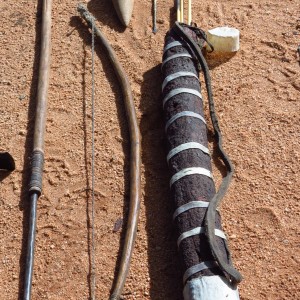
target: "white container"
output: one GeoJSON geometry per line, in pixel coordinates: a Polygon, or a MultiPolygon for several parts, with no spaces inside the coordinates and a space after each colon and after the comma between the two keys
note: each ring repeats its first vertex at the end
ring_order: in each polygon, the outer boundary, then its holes
{"type": "MultiPolygon", "coordinates": [[[[214,48],[214,52],[224,52],[226,53],[235,52],[239,50],[239,38],[240,34],[239,30],[235,28],[225,27],[218,27],[207,31],[207,36],[208,42],[210,42],[214,48]]],[[[209,44],[208,47],[209,51],[210,49],[209,44]]]]}

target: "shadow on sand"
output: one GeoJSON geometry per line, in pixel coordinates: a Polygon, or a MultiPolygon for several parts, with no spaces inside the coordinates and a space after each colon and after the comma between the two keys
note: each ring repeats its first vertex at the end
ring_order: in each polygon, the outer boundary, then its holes
{"type": "Polygon", "coordinates": [[[177,246],[175,240],[175,235],[173,230],[172,217],[174,209],[171,200],[169,190],[169,174],[166,159],[166,153],[164,131],[164,125],[161,92],[162,75],[160,69],[160,64],[146,72],[143,76],[142,90],[140,108],[142,113],[141,126],[140,124],[142,139],[142,159],[145,169],[144,201],[146,209],[146,228],[148,240],[148,251],[150,282],[150,299],[162,299],[169,300],[182,299],[182,288],[181,271],[179,265],[179,258],[177,254],[177,246]]]}

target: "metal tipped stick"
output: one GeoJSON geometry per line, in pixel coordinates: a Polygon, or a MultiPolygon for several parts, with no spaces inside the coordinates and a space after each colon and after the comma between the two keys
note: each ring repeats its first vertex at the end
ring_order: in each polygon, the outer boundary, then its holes
{"type": "Polygon", "coordinates": [[[44,156],[44,136],[46,120],[47,99],[49,80],[50,63],[51,41],[51,12],[52,0],[44,0],[42,7],[42,18],[41,41],[41,53],[39,69],[39,74],[37,99],[34,134],[34,139],[33,150],[31,160],[31,176],[29,185],[30,203],[30,214],[28,238],[25,275],[24,284],[24,300],[31,300],[31,292],[33,271],[34,259],[35,237],[36,230],[37,202],[42,190],[42,179],[44,156]]]}

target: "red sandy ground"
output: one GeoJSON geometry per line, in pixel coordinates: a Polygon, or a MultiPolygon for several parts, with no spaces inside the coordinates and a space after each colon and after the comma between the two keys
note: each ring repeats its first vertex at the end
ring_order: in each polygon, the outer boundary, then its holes
{"type": "MultiPolygon", "coordinates": [[[[193,20],[203,29],[226,25],[238,28],[241,33],[241,49],[235,56],[225,59],[209,58],[216,105],[224,138],[225,148],[233,160],[236,170],[234,180],[222,206],[223,225],[228,235],[235,265],[245,277],[239,288],[241,299],[300,299],[299,284],[299,142],[300,123],[299,116],[300,68],[296,50],[300,41],[300,2],[295,0],[279,1],[272,0],[232,1],[193,1],[193,20]]],[[[89,299],[89,262],[87,216],[89,198],[86,191],[90,184],[91,122],[91,35],[76,14],[77,0],[53,1],[52,58],[45,144],[46,157],[42,196],[39,200],[35,263],[32,299],[89,299]]],[[[181,273],[177,264],[176,236],[172,229],[172,212],[168,187],[168,174],[165,156],[162,110],[160,95],[161,81],[160,67],[164,38],[174,19],[173,1],[158,1],[158,34],[152,34],[151,1],[136,1],[130,26],[125,30],[121,27],[110,1],[93,0],[87,3],[89,9],[96,16],[98,24],[110,41],[130,79],[142,136],[143,184],[142,201],[139,228],[129,276],[124,291],[124,299],[182,299],[181,273]]],[[[27,179],[32,140],[40,39],[40,1],[23,1],[1,0],[0,5],[1,18],[0,33],[1,68],[0,73],[0,149],[9,151],[16,159],[16,170],[0,182],[0,300],[18,299],[22,290],[28,219],[27,179]]],[[[115,76],[102,48],[97,44],[96,73],[96,233],[97,299],[107,299],[113,282],[122,231],[113,232],[115,222],[128,214],[128,176],[129,140],[121,93],[115,76]]]]}

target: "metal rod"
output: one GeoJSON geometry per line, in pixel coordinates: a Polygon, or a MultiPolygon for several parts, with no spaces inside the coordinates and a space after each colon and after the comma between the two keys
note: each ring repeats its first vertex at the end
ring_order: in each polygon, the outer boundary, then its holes
{"type": "Polygon", "coordinates": [[[42,7],[42,18],[41,41],[41,53],[39,69],[39,73],[37,97],[36,114],[35,118],[34,139],[33,149],[31,161],[31,175],[29,184],[30,202],[30,216],[28,240],[25,274],[24,285],[24,300],[31,300],[31,291],[33,271],[34,259],[35,233],[36,231],[37,205],[37,201],[42,191],[42,179],[44,156],[44,136],[46,121],[47,100],[49,81],[51,42],[51,14],[52,0],[44,0],[42,7]]]}
{"type": "Polygon", "coordinates": [[[110,300],[116,300],[120,298],[128,272],[136,235],[139,212],[140,205],[141,191],[140,173],[141,163],[140,135],[137,120],[134,103],[129,80],[123,68],[119,62],[113,49],[106,38],[94,23],[95,21],[94,17],[90,14],[85,6],[81,4],[78,5],[78,10],[87,23],[90,28],[94,27],[96,36],[98,37],[105,49],[119,81],[122,91],[124,99],[124,103],[128,122],[130,138],[130,199],[128,221],[125,237],[124,245],[121,258],[119,272],[118,272],[113,291],[110,297],[110,300]]]}
{"type": "Polygon", "coordinates": [[[156,33],[157,31],[157,0],[153,0],[153,33],[156,33]]]}
{"type": "Polygon", "coordinates": [[[26,267],[25,275],[24,290],[24,300],[27,299],[26,300],[31,298],[31,291],[32,281],[33,269],[34,253],[35,243],[36,223],[37,205],[38,195],[36,194],[32,194],[30,198],[30,219],[29,223],[28,242],[27,246],[26,267]]]}

